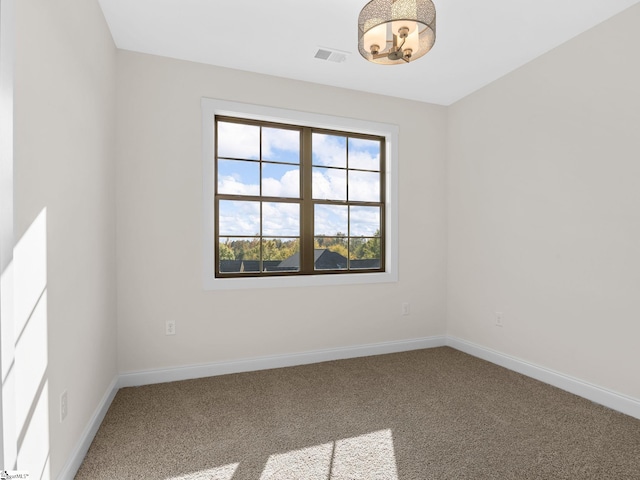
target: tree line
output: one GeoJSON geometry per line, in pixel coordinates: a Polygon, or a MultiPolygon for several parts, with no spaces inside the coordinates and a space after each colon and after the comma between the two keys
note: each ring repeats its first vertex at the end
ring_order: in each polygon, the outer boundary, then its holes
{"type": "MultiPolygon", "coordinates": [[[[349,250],[349,240],[345,233],[339,232],[334,236],[319,236],[314,239],[314,249],[327,249],[348,258],[355,259],[380,259],[380,231],[376,230],[373,237],[351,237],[349,250]]],[[[219,246],[219,260],[260,260],[260,238],[252,238],[250,239],[231,239],[221,240],[219,246]]],[[[299,239],[276,239],[263,239],[263,260],[284,260],[299,252],[299,239]]]]}

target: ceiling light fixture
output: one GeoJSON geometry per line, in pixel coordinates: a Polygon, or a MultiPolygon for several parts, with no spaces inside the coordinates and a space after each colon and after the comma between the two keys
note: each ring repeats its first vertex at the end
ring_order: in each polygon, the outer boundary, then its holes
{"type": "Polygon", "coordinates": [[[375,63],[389,65],[407,63],[421,57],[430,51],[435,41],[435,23],[436,17],[435,6],[431,0],[372,0],[365,5],[360,13],[358,21],[358,47],[361,54],[365,59],[375,63]]]}

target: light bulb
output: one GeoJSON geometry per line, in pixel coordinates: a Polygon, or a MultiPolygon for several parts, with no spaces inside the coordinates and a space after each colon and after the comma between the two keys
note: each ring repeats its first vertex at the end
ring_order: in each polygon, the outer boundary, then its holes
{"type": "Polygon", "coordinates": [[[412,57],[418,53],[420,45],[419,30],[420,29],[416,29],[407,36],[403,46],[403,50],[410,49],[412,50],[412,57]]]}
{"type": "Polygon", "coordinates": [[[401,20],[397,21],[392,21],[392,30],[394,35],[399,35],[399,31],[403,28],[407,28],[409,35],[417,31],[417,22],[410,20],[401,20]]]}
{"type": "Polygon", "coordinates": [[[395,0],[391,7],[392,17],[399,20],[392,22],[393,35],[398,35],[400,28],[405,27],[409,29],[409,34],[413,33],[417,28],[417,24],[413,19],[417,19],[417,4],[416,0],[395,0]]]}
{"type": "Polygon", "coordinates": [[[365,32],[364,37],[364,47],[367,52],[372,52],[372,46],[378,45],[378,51],[374,53],[380,53],[386,50],[387,30],[387,24],[381,24],[376,26],[365,32]]]}

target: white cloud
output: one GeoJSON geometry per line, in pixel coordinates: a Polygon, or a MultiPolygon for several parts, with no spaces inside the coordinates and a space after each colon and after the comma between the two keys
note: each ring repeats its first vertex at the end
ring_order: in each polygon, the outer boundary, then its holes
{"type": "Polygon", "coordinates": [[[277,203],[265,202],[263,205],[263,236],[300,236],[300,206],[296,203],[277,203]]]}
{"type": "MultiPolygon", "coordinates": [[[[260,235],[260,202],[228,201],[221,201],[219,214],[220,224],[220,237],[227,237],[241,235],[260,235]]],[[[300,236],[300,208],[298,203],[286,203],[262,202],[262,232],[264,236],[300,236]]]]}
{"type": "Polygon", "coordinates": [[[314,164],[316,165],[325,166],[346,167],[346,144],[345,137],[339,137],[331,135],[319,134],[314,133],[312,137],[314,164]]]}
{"type": "Polygon", "coordinates": [[[279,150],[291,154],[291,153],[295,154],[294,156],[288,155],[285,158],[292,159],[296,156],[299,161],[300,136],[300,132],[295,130],[291,130],[263,127],[263,159],[270,160],[280,160],[274,151],[279,150]]]}
{"type": "Polygon", "coordinates": [[[220,225],[219,232],[220,236],[249,235],[255,235],[260,233],[260,207],[259,202],[231,201],[220,201],[219,221],[220,225]]]}
{"type": "Polygon", "coordinates": [[[372,236],[380,227],[380,209],[377,207],[357,207],[351,206],[350,218],[351,226],[350,235],[353,236],[372,236]]]}
{"type": "Polygon", "coordinates": [[[280,179],[263,177],[262,183],[263,191],[263,195],[268,196],[291,198],[298,198],[300,195],[300,181],[299,170],[296,168],[291,170],[286,171],[280,179]]]}
{"type": "MultiPolygon", "coordinates": [[[[347,184],[345,171],[337,169],[314,168],[312,175],[313,198],[325,200],[347,200],[347,184]]],[[[367,172],[349,172],[349,200],[364,201],[379,201],[380,195],[379,174],[367,172]]],[[[262,181],[263,195],[268,196],[291,198],[298,198],[300,194],[300,186],[299,169],[287,170],[280,178],[264,177],[262,181]]],[[[260,195],[259,185],[255,183],[243,182],[242,177],[238,174],[223,175],[219,174],[219,192],[227,194],[248,195],[260,195]]]]}
{"type": "Polygon", "coordinates": [[[349,200],[362,201],[371,201],[376,202],[380,200],[380,191],[379,174],[371,172],[359,172],[351,171],[349,174],[349,200]]]}
{"type": "Polygon", "coordinates": [[[369,152],[365,151],[349,151],[349,167],[353,168],[369,170],[380,170],[380,159],[379,155],[374,155],[369,152]]]}
{"type": "Polygon", "coordinates": [[[320,236],[324,235],[331,236],[337,234],[338,232],[347,234],[348,230],[348,206],[328,205],[316,205],[314,216],[315,235],[320,236]]]}
{"type": "MultiPolygon", "coordinates": [[[[247,125],[225,122],[218,122],[218,155],[222,158],[260,159],[260,127],[252,125],[247,125]]],[[[262,154],[264,160],[282,160],[287,162],[295,163],[299,161],[300,131],[265,127],[262,131],[262,154]]]]}
{"type": "Polygon", "coordinates": [[[260,135],[260,131],[258,126],[238,124],[225,122],[218,122],[218,153],[219,157],[232,158],[259,159],[260,135]]]}
{"type": "Polygon", "coordinates": [[[259,185],[255,184],[245,184],[238,180],[238,175],[230,175],[228,176],[219,176],[219,183],[218,188],[220,193],[236,195],[260,195],[259,185]]]}
{"type": "Polygon", "coordinates": [[[315,199],[330,200],[346,200],[346,171],[334,169],[314,168],[312,175],[312,182],[313,198],[315,199]]]}

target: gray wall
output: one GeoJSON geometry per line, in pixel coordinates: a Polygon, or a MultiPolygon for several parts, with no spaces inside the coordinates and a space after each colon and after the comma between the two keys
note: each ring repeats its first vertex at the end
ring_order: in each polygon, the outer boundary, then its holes
{"type": "Polygon", "coordinates": [[[640,4],[624,12],[453,105],[449,111],[448,204],[448,328],[449,334],[639,399],[640,277],[640,96],[637,89],[640,84],[640,4]],[[504,327],[495,327],[494,312],[504,312],[504,327]]]}
{"type": "Polygon", "coordinates": [[[55,477],[71,455],[96,408],[116,375],[115,218],[115,84],[116,50],[97,1],[77,0],[26,0],[17,2],[16,22],[17,42],[15,78],[15,232],[16,344],[15,356],[17,431],[19,437],[18,464],[38,479],[41,467],[45,470],[44,478],[55,477]],[[68,416],[62,424],[59,418],[59,397],[65,389],[68,393],[68,416]]]}

